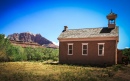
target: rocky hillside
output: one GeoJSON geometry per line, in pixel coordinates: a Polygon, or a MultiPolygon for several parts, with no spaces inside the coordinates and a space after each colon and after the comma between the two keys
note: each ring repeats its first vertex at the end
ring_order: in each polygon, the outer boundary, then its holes
{"type": "Polygon", "coordinates": [[[10,35],[9,34],[7,38],[12,41],[18,41],[29,42],[33,42],[37,43],[41,45],[48,44],[53,44],[55,46],[52,42],[44,37],[43,37],[39,34],[34,34],[27,32],[23,32],[25,33],[15,33],[10,35]]]}

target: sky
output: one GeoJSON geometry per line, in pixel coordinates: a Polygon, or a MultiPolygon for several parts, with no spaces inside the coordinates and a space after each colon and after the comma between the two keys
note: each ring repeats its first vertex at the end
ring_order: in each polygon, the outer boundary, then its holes
{"type": "Polygon", "coordinates": [[[48,39],[56,44],[58,44],[58,40],[57,39],[60,34],[64,28],[64,26],[68,26],[68,29],[73,29],[88,28],[107,27],[108,25],[108,21],[106,17],[110,12],[111,10],[118,15],[117,19],[116,20],[116,25],[119,26],[119,38],[118,49],[123,49],[126,47],[130,47],[130,22],[129,24],[130,15],[129,17],[130,11],[130,0],[0,0],[0,34],[4,34],[7,36],[14,33],[30,32],[34,34],[40,34],[44,37],[48,39]]]}

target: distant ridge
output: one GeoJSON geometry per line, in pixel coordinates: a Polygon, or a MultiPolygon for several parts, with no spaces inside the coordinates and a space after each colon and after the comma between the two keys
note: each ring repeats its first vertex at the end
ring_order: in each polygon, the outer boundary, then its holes
{"type": "Polygon", "coordinates": [[[43,37],[39,34],[35,34],[28,32],[25,32],[21,33],[14,33],[10,35],[7,36],[8,39],[12,41],[17,41],[28,42],[32,42],[37,43],[42,46],[46,45],[50,45],[50,44],[53,46],[48,48],[54,48],[52,47],[56,48],[57,47],[58,49],[58,46],[54,44],[49,40],[44,37],[43,37]]]}

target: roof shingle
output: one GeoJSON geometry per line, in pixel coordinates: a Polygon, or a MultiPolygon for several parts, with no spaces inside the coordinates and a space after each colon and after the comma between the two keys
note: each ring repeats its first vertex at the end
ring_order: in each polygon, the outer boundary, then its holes
{"type": "Polygon", "coordinates": [[[118,27],[113,28],[115,29],[106,27],[102,27],[100,28],[91,28],[77,29],[69,29],[63,32],[59,35],[58,39],[63,38],[86,38],[101,37],[118,37],[118,27]]]}

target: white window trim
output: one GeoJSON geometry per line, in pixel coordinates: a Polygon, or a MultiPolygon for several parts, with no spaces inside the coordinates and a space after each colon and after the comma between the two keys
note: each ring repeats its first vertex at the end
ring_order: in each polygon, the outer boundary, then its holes
{"type": "Polygon", "coordinates": [[[88,55],[88,43],[82,43],[82,55],[88,55]],[[87,54],[83,54],[83,45],[87,45],[87,54]]]}
{"type": "Polygon", "coordinates": [[[98,43],[98,56],[104,56],[104,44],[106,43],[98,43]],[[99,45],[103,45],[103,53],[101,54],[99,54],[99,45]]]}
{"type": "Polygon", "coordinates": [[[68,55],[73,55],[73,43],[68,43],[68,55]],[[69,54],[69,45],[72,45],[72,54],[69,54]]]}

